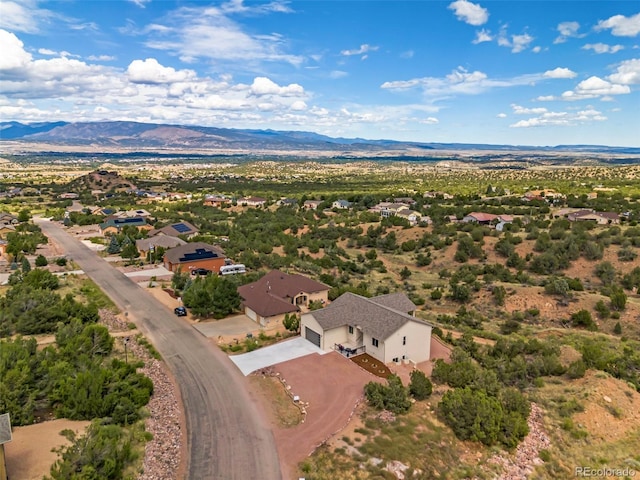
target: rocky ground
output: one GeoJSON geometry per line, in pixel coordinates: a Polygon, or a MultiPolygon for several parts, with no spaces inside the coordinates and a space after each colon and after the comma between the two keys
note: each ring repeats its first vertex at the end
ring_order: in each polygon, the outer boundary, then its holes
{"type": "MultiPolygon", "coordinates": [[[[176,387],[171,378],[164,363],[152,357],[147,349],[132,339],[128,343],[128,348],[132,355],[143,360],[145,366],[139,370],[153,381],[154,387],[154,392],[147,407],[150,414],[145,423],[146,430],[152,434],[153,438],[146,443],[143,465],[143,472],[137,479],[142,480],[174,480],[180,477],[180,470],[183,465],[184,459],[183,421],[179,398],[176,387]]],[[[113,332],[129,330],[128,323],[107,310],[100,310],[101,321],[113,332]]]]}

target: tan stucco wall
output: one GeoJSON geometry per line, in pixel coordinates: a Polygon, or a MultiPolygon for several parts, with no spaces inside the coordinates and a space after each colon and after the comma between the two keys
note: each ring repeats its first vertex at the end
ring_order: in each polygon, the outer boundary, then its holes
{"type": "Polygon", "coordinates": [[[335,328],[324,332],[324,339],[325,345],[324,350],[332,350],[336,344],[342,344],[347,342],[348,335],[348,331],[346,325],[341,327],[335,328]]]}
{"type": "Polygon", "coordinates": [[[305,339],[305,327],[307,327],[321,335],[320,344],[320,348],[326,351],[330,351],[331,347],[325,348],[324,344],[325,340],[324,332],[322,328],[315,319],[311,313],[305,313],[307,314],[302,314],[301,319],[300,327],[301,336],[305,339]]]}
{"type": "Polygon", "coordinates": [[[402,360],[403,355],[408,359],[418,363],[430,360],[431,326],[412,321],[408,322],[387,338],[385,342],[385,350],[384,363],[391,363],[394,357],[402,360]],[[406,344],[402,345],[403,337],[406,337],[406,344]]]}

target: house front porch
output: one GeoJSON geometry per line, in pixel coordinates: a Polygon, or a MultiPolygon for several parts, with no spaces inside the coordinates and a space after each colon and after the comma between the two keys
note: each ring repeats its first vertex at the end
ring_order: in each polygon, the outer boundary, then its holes
{"type": "Polygon", "coordinates": [[[347,342],[339,344],[334,344],[333,349],[345,357],[349,358],[366,353],[366,347],[363,345],[357,346],[347,342]]]}

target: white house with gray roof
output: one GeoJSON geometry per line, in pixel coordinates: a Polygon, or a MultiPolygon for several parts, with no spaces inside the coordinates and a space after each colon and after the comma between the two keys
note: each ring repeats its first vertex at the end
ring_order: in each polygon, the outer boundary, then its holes
{"type": "Polygon", "coordinates": [[[384,363],[399,362],[404,360],[418,363],[430,360],[431,325],[413,316],[416,307],[404,293],[397,293],[368,298],[351,293],[345,293],[325,308],[303,314],[301,318],[301,335],[308,340],[326,351],[336,350],[351,355],[366,353],[384,363]]]}

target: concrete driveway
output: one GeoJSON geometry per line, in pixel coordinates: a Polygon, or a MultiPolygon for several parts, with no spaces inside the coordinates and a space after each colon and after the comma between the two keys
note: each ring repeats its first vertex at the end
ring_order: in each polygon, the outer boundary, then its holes
{"type": "Polygon", "coordinates": [[[231,361],[240,369],[242,373],[246,376],[254,371],[280,363],[309,355],[315,353],[322,355],[327,353],[307,340],[301,337],[296,338],[283,341],[270,346],[261,348],[252,352],[239,355],[230,356],[231,361]]]}
{"type": "Polygon", "coordinates": [[[237,315],[235,316],[215,321],[202,322],[194,324],[193,327],[204,336],[208,338],[215,338],[220,337],[244,335],[255,331],[259,329],[259,325],[255,322],[245,315],[237,315]]]}

